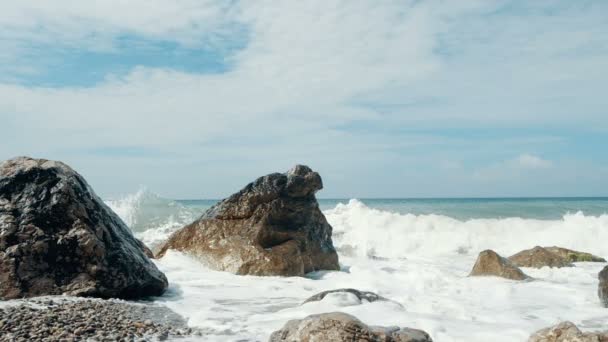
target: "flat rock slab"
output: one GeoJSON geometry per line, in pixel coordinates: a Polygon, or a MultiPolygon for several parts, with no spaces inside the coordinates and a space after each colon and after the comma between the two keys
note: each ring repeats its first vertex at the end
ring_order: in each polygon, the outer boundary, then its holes
{"type": "Polygon", "coordinates": [[[316,301],[320,301],[324,299],[327,295],[334,294],[346,293],[354,295],[360,301],[374,302],[377,301],[387,301],[389,300],[375,293],[367,291],[360,291],[355,289],[349,288],[345,288],[341,289],[337,289],[325,291],[319,293],[312,296],[304,301],[303,304],[316,301]]]}
{"type": "Polygon", "coordinates": [[[592,254],[555,246],[549,247],[543,247],[547,250],[560,256],[570,262],[606,262],[606,259],[592,254]]]}
{"type": "Polygon", "coordinates": [[[519,267],[529,267],[533,268],[552,267],[560,268],[563,267],[573,267],[574,265],[565,257],[548,249],[538,246],[531,249],[525,250],[513,255],[508,258],[512,263],[519,267]]]}
{"type": "Polygon", "coordinates": [[[89,339],[95,341],[165,340],[169,338],[198,334],[199,332],[187,327],[186,322],[182,317],[164,306],[124,302],[117,300],[85,299],[54,297],[43,297],[34,299],[14,301],[13,305],[5,305],[0,310],[0,341],[29,341],[46,340],[85,341],[89,339]]]}

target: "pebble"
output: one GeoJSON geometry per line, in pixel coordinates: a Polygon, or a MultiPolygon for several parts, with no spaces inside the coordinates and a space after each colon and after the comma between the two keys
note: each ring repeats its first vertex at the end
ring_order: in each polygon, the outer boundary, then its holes
{"type": "Polygon", "coordinates": [[[101,341],[164,341],[177,338],[186,335],[201,335],[199,330],[188,328],[185,320],[174,312],[164,306],[132,303],[117,300],[52,298],[54,299],[34,299],[24,300],[21,305],[6,307],[0,310],[0,341],[101,341]]]}

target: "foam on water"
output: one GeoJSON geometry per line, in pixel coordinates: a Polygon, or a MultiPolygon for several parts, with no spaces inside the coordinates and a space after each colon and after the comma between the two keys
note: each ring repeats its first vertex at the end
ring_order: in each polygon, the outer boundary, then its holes
{"type": "MultiPolygon", "coordinates": [[[[597,273],[604,267],[605,263],[579,263],[573,268],[523,269],[536,280],[528,282],[519,282],[493,277],[467,277],[479,251],[490,248],[506,256],[536,245],[558,245],[608,257],[608,215],[565,214],[561,219],[496,218],[457,219],[442,215],[397,213],[372,208],[355,199],[323,211],[334,230],[334,243],[339,252],[342,270],[338,272],[316,272],[304,277],[268,277],[238,276],[208,269],[189,256],[171,250],[164,258],[154,261],[170,280],[169,292],[158,300],[188,319],[189,325],[199,327],[206,332],[205,341],[266,341],[272,331],[279,329],[286,321],[316,313],[340,311],[352,314],[368,324],[406,326],[425,330],[437,341],[526,341],[532,331],[570,319],[585,330],[608,328],[608,309],[602,308],[597,297],[597,273]],[[344,287],[372,291],[392,301],[368,303],[347,295],[330,295],[320,302],[301,303],[318,292],[344,287]]],[[[139,199],[125,200],[109,204],[134,228],[136,235],[146,239],[146,231],[157,240],[200,215],[201,208],[193,209],[193,214],[182,222],[180,216],[173,214],[173,220],[146,220],[150,215],[146,203],[160,203],[153,196],[140,195],[139,199]],[[173,222],[170,229],[165,229],[165,222],[173,222]]]]}

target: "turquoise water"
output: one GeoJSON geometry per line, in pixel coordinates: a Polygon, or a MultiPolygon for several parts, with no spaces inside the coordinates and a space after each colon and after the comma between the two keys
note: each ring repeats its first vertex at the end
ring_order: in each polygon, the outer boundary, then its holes
{"type": "MultiPolygon", "coordinates": [[[[358,199],[371,208],[403,214],[435,214],[448,216],[460,220],[479,218],[496,218],[517,217],[535,219],[561,219],[564,214],[581,212],[587,215],[597,216],[608,213],[608,197],[601,198],[454,198],[432,199],[358,199]]],[[[201,212],[213,205],[218,200],[180,200],[179,203],[201,212]]],[[[321,209],[325,210],[333,208],[340,203],[344,204],[348,203],[350,199],[319,199],[321,209]]]]}

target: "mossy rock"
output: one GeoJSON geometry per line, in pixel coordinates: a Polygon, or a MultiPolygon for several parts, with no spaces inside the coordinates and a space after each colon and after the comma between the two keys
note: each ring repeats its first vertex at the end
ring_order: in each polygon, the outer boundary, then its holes
{"type": "Polygon", "coordinates": [[[560,247],[552,246],[554,247],[546,247],[544,248],[556,254],[557,254],[571,262],[605,262],[607,261],[603,258],[593,255],[589,253],[572,250],[560,247]]]}

